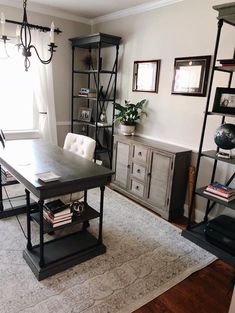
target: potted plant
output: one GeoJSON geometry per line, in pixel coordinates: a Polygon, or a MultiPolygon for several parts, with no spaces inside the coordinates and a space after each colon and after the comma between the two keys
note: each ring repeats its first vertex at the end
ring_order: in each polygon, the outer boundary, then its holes
{"type": "Polygon", "coordinates": [[[131,101],[129,101],[125,100],[125,102],[124,106],[118,103],[114,103],[116,111],[120,111],[115,115],[115,123],[116,121],[120,123],[120,131],[125,135],[130,135],[134,134],[136,123],[141,117],[142,115],[146,115],[146,112],[143,111],[143,107],[146,101],[146,99],[145,99],[135,104],[129,102],[131,101]]]}

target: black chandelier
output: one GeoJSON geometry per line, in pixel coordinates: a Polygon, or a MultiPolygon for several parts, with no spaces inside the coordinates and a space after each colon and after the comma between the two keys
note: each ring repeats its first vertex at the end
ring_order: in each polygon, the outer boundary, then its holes
{"type": "MultiPolygon", "coordinates": [[[[49,64],[51,61],[53,57],[54,52],[56,51],[55,48],[57,47],[54,43],[54,37],[55,27],[53,22],[52,22],[50,30],[50,42],[48,51],[50,52],[50,56],[47,60],[43,60],[40,56],[37,50],[37,49],[31,42],[32,37],[30,27],[31,29],[32,25],[28,23],[27,12],[27,0],[23,0],[23,20],[21,24],[21,28],[17,27],[16,31],[17,43],[19,50],[22,50],[22,54],[25,58],[24,62],[25,70],[27,72],[30,66],[30,58],[32,54],[32,50],[34,50],[39,59],[42,64],[49,64]]],[[[4,44],[5,46],[8,39],[9,40],[5,33],[5,18],[3,12],[1,15],[1,24],[2,34],[1,39],[3,40],[4,44]]]]}

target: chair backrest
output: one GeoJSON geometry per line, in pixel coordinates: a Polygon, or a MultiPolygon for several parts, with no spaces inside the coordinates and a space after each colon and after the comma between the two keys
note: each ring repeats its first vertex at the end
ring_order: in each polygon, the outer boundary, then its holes
{"type": "Polygon", "coordinates": [[[96,141],[93,139],[87,136],[81,135],[80,134],[68,133],[66,136],[63,148],[89,160],[92,160],[93,158],[94,153],[96,145],[96,141]]]}

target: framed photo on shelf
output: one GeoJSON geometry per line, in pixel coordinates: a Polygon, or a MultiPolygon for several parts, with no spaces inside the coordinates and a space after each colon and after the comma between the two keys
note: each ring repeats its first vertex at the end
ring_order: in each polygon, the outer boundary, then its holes
{"type": "Polygon", "coordinates": [[[184,95],[191,96],[199,96],[203,97],[206,96],[210,64],[211,62],[211,56],[207,55],[208,56],[200,56],[179,58],[175,58],[174,67],[174,73],[172,85],[172,94],[184,95]]]}
{"type": "Polygon", "coordinates": [[[90,122],[91,120],[92,109],[91,108],[83,107],[79,107],[78,112],[78,117],[79,121],[90,122]]]}
{"type": "Polygon", "coordinates": [[[214,102],[212,112],[218,113],[233,114],[235,115],[235,88],[227,88],[217,87],[216,90],[214,102]]]}

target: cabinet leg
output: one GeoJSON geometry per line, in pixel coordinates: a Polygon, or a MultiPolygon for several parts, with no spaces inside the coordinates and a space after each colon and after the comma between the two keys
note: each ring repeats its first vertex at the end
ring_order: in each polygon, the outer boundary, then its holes
{"type": "Polygon", "coordinates": [[[44,201],[40,200],[38,202],[40,217],[40,259],[39,263],[40,267],[43,267],[44,265],[44,236],[43,231],[44,227],[43,218],[43,207],[44,201]]]}
{"type": "Polygon", "coordinates": [[[104,194],[105,186],[101,186],[103,187],[100,187],[100,212],[99,227],[99,235],[98,239],[100,244],[102,244],[102,232],[103,216],[103,210],[104,198],[104,194]]]}
{"type": "Polygon", "coordinates": [[[25,188],[26,198],[26,205],[27,221],[27,249],[30,250],[32,249],[31,236],[31,225],[30,218],[31,220],[30,213],[30,192],[26,189],[25,188]]]}

